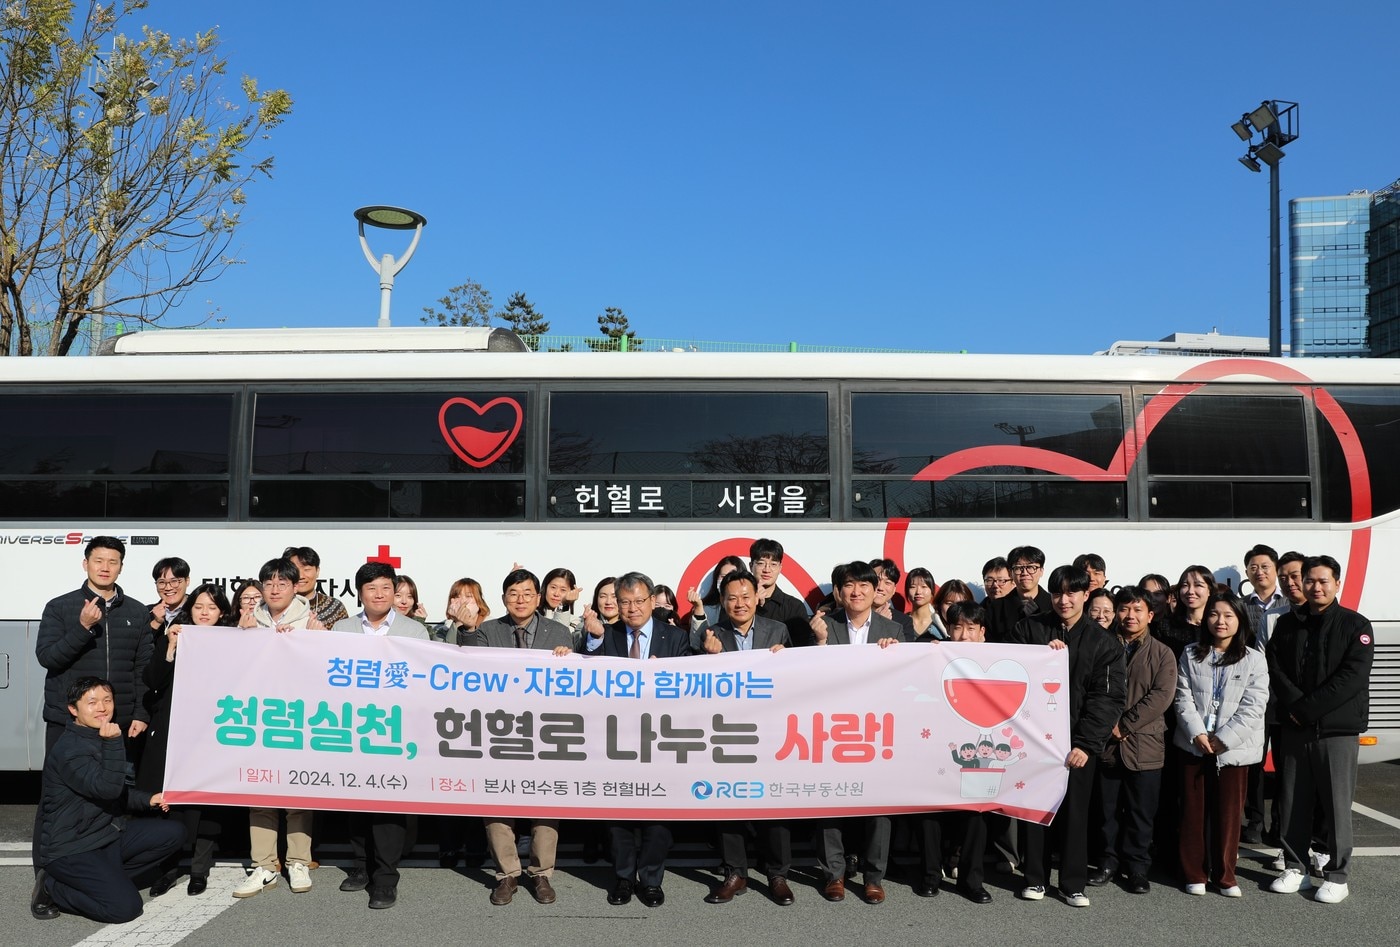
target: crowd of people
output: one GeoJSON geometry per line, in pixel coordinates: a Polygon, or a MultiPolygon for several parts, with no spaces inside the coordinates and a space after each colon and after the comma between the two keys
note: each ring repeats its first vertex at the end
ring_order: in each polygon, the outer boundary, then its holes
{"type": "MultiPolygon", "coordinates": [[[[639,659],[783,648],[990,642],[1067,650],[1070,739],[1067,792],[1051,825],[1043,826],[971,812],[720,825],[717,840],[723,877],[704,900],[724,904],[748,889],[750,838],[761,855],[767,895],[776,905],[791,905],[792,833],[809,831],[817,844],[821,896],[839,902],[858,875],[862,900],[881,904],[897,820],[920,850],[914,894],[935,897],[949,876],[963,897],[988,904],[984,865],[1022,874],[1021,899],[1042,900],[1058,853],[1058,894],[1068,905],[1088,907],[1087,888],[1114,884],[1145,895],[1152,866],[1172,868],[1189,895],[1242,896],[1235,870],[1241,841],[1279,846],[1271,890],[1286,894],[1316,887],[1314,900],[1332,904],[1347,898],[1358,734],[1366,729],[1373,636],[1367,619],[1337,602],[1342,570],[1335,559],[1254,546],[1242,557],[1250,591],[1240,596],[1201,565],[1188,566],[1174,585],[1158,573],[1110,588],[1103,558],[1087,553],[1045,574],[1045,553],[1026,544],[984,564],[981,590],[882,558],[836,565],[828,597],[812,610],[780,587],[784,548],[771,538],[754,541],[748,558],[720,559],[703,587],[678,594],[638,571],[604,578],[585,603],[574,573],[559,567],[539,576],[516,563],[502,581],[499,617],[479,581],[463,576],[449,589],[443,622],[430,624],[415,582],[385,563],[367,563],[355,573],[358,614],[318,588],[320,557],[310,547],[288,547],[229,595],[215,583],[189,588],[191,568],[182,558],[162,558],[152,570],[157,601],[143,605],[118,585],[126,550],[120,539],[97,536],[85,548],[83,585],[46,605],[36,644],[45,669],[46,764],[34,835],[33,917],[46,920],[66,911],[106,922],[128,922],[142,913],[138,881],[149,881],[151,897],[167,894],[188,869],[187,894],[206,891],[220,829],[210,810],[166,803],[162,795],[173,686],[181,633],[193,625],[410,637],[462,647],[507,647],[639,659]],[[1262,761],[1271,745],[1278,774],[1270,807],[1262,761]]],[[[231,893],[249,898],[285,879],[293,893],[311,890],[312,811],[248,810],[250,871],[231,893]],[[279,831],[285,821],[285,865],[278,855],[279,831]]],[[[483,832],[495,865],[494,905],[507,905],[522,886],[540,903],[552,903],[558,820],[530,819],[528,859],[521,864],[515,819],[487,818],[483,832]]],[[[613,875],[607,902],[660,906],[672,830],[663,822],[614,822],[605,829],[613,875]]],[[[339,888],[367,892],[373,910],[395,905],[409,817],[373,811],[349,819],[353,862],[339,888]]],[[[590,822],[584,849],[601,847],[590,822]]]]}

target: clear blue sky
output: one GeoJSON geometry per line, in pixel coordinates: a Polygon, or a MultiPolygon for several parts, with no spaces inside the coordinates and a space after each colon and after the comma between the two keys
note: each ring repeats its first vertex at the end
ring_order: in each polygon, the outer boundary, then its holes
{"type": "MultiPolygon", "coordinates": [[[[593,334],[604,306],[623,307],[642,336],[1021,352],[1089,353],[1119,339],[1153,339],[1177,330],[1266,335],[1268,302],[1268,175],[1245,172],[1230,123],[1265,98],[1300,101],[1301,135],[1282,164],[1283,200],[1382,187],[1400,176],[1400,127],[1386,108],[1394,95],[1394,2],[1140,3],[728,2],[329,2],[157,0],[138,19],[182,36],[218,24],[232,67],[230,93],[241,71],[294,94],[295,114],[275,133],[276,177],[253,187],[236,247],[245,264],[196,291],[177,315],[195,320],[214,307],[230,326],[374,325],[379,301],[375,277],[358,249],[352,210],[365,203],[401,204],[426,214],[430,225],[394,292],[394,324],[416,326],[421,308],[467,278],[484,283],[499,304],[521,289],[561,333],[593,334]]],[[[397,251],[400,235],[378,231],[375,251],[397,251]]]]}

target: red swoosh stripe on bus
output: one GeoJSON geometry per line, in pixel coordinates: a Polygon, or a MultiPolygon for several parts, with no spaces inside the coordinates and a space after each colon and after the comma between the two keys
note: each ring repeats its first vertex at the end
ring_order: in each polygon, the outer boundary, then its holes
{"type": "MultiPolygon", "coordinates": [[[[1361,522],[1372,517],[1372,500],[1368,465],[1354,426],[1337,401],[1324,389],[1313,390],[1311,379],[1287,365],[1249,359],[1219,359],[1191,369],[1151,398],[1135,418],[1131,436],[1127,435],[1105,468],[1054,451],[1017,445],[991,445],[957,451],[926,466],[911,478],[916,481],[940,481],[971,470],[997,466],[1017,466],[1041,470],[1082,481],[1123,482],[1157,423],[1179,402],[1205,384],[1232,376],[1251,375],[1295,383],[1294,388],[1317,408],[1337,436],[1346,462],[1352,500],[1352,522],[1361,522]]],[[[1354,609],[1360,601],[1369,559],[1371,527],[1352,530],[1347,572],[1356,581],[1343,583],[1342,604],[1354,609]]],[[[904,572],[903,550],[908,521],[891,521],[886,531],[886,556],[896,561],[904,572]]]]}

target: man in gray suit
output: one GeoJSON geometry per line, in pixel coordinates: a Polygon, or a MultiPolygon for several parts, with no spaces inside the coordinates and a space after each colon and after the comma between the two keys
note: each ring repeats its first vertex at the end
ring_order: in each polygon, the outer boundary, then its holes
{"type": "MultiPolygon", "coordinates": [[[[467,646],[530,649],[566,654],[572,653],[573,641],[568,627],[539,615],[540,587],[538,578],[526,569],[514,569],[502,582],[505,616],[481,623],[468,639],[467,646]]],[[[489,898],[493,905],[502,906],[510,903],[520,883],[522,868],[516,842],[515,820],[511,818],[485,818],[485,827],[488,843],[497,865],[497,885],[489,898]]],[[[534,898],[541,904],[553,904],[557,896],[550,881],[555,865],[559,821],[555,819],[534,819],[532,823],[529,867],[525,875],[534,898]]]]}
{"type": "MultiPolygon", "coordinates": [[[[715,623],[703,630],[703,652],[713,654],[725,652],[766,650],[775,653],[793,645],[788,628],[782,622],[758,616],[758,580],[749,572],[741,569],[729,573],[720,581],[719,596],[723,614],[715,623]]],[[[726,879],[705,898],[706,902],[716,904],[727,903],[748,889],[748,863],[746,838],[756,827],[751,823],[731,823],[720,829],[720,846],[726,879]]],[[[784,820],[763,821],[761,830],[770,898],[780,906],[792,905],[794,898],[787,879],[791,866],[791,826],[784,820]]]]}
{"type": "MultiPolygon", "coordinates": [[[[867,562],[855,561],[833,569],[833,592],[839,586],[843,609],[828,615],[821,609],[813,616],[810,624],[815,646],[872,644],[885,648],[907,639],[904,629],[894,621],[874,612],[874,602],[878,575],[867,562]]],[[[865,871],[864,897],[869,904],[881,904],[886,899],[882,884],[888,862],[892,825],[890,816],[874,816],[866,820],[865,871]]],[[[823,895],[829,901],[844,900],[846,861],[841,825],[833,823],[821,825],[820,849],[825,872],[823,895]]]]}
{"type": "MultiPolygon", "coordinates": [[[[399,876],[398,866],[403,854],[407,832],[407,816],[401,813],[350,813],[350,835],[353,863],[340,887],[340,891],[355,892],[370,888],[370,909],[388,909],[396,903],[399,876]],[[373,872],[366,871],[372,855],[373,872]]],[[[385,563],[370,562],[363,565],[356,571],[355,582],[363,607],[360,613],[337,621],[330,631],[378,637],[403,637],[429,640],[429,634],[422,624],[397,612],[393,606],[397,576],[393,567],[385,563]]]]}

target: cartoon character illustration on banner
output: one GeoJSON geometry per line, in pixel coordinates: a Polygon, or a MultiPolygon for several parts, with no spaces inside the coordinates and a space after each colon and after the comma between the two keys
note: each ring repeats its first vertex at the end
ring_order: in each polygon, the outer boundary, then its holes
{"type": "Polygon", "coordinates": [[[942,689],[949,706],[957,716],[976,728],[974,738],[959,745],[955,742],[948,745],[953,761],[960,771],[962,799],[994,799],[999,792],[1006,768],[1026,758],[1026,754],[1021,748],[1025,743],[1008,724],[1000,730],[1001,741],[994,739],[992,730],[1013,720],[1024,705],[1029,689],[1029,677],[1024,667],[1012,660],[1001,659],[985,669],[971,658],[958,658],[949,662],[942,673],[942,689]]]}

